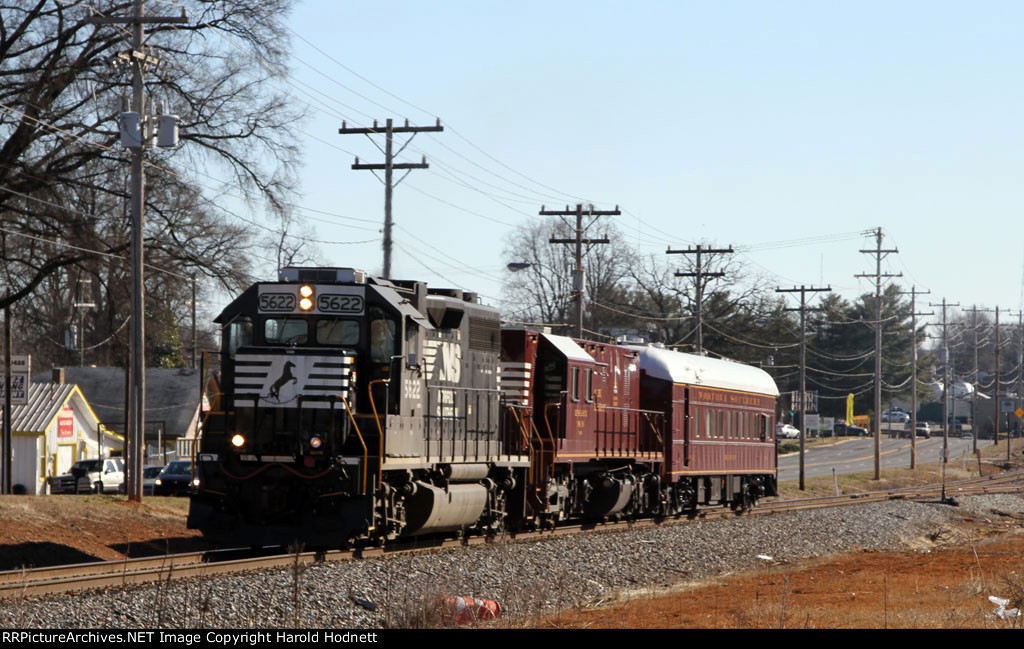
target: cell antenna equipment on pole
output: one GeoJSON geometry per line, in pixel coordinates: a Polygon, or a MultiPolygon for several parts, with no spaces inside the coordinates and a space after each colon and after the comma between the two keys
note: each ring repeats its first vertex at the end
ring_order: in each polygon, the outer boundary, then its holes
{"type": "Polygon", "coordinates": [[[132,43],[130,53],[119,57],[128,60],[133,70],[131,110],[119,114],[119,128],[123,146],[132,152],[131,175],[131,272],[132,280],[131,303],[131,362],[129,394],[127,408],[130,413],[125,457],[126,473],[126,490],[130,500],[138,501],[142,499],[142,475],[145,429],[145,307],[143,237],[144,223],[144,180],[143,169],[145,150],[155,139],[160,147],[174,147],[177,143],[177,118],[171,115],[152,116],[145,113],[146,102],[143,75],[144,66],[159,64],[158,60],[147,55],[144,50],[144,24],[174,23],[181,24],[189,22],[184,13],[178,17],[144,16],[143,0],[134,0],[132,17],[126,18],[102,16],[89,18],[88,22],[95,24],[119,24],[132,26],[132,43]]]}

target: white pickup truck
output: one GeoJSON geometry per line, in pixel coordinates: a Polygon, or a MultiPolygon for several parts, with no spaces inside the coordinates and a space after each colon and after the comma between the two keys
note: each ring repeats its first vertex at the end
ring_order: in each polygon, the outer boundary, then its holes
{"type": "Polygon", "coordinates": [[[67,493],[117,493],[123,489],[125,477],[123,460],[119,458],[81,460],[75,463],[67,474],[49,478],[50,494],[67,493]]]}

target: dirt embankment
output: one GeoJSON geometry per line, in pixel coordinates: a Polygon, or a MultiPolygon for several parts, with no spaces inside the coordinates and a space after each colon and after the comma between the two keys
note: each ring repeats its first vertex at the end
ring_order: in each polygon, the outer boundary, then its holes
{"type": "Polygon", "coordinates": [[[196,531],[186,529],[188,499],[162,498],[146,498],[142,504],[129,503],[123,496],[61,495],[57,496],[0,496],[0,570],[115,559],[205,549],[205,545],[196,531]]]}

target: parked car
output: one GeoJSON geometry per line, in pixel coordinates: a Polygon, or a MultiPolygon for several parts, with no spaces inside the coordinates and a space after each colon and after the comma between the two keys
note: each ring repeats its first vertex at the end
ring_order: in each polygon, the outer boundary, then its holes
{"type": "Polygon", "coordinates": [[[188,494],[193,487],[197,485],[199,479],[194,479],[191,460],[177,460],[171,462],[163,468],[154,480],[154,487],[153,494],[158,496],[163,495],[170,495],[183,496],[188,494]]]}
{"type": "Polygon", "coordinates": [[[906,423],[911,419],[909,414],[896,410],[882,412],[881,421],[891,423],[906,423]]]}
{"type": "Polygon", "coordinates": [[[969,432],[962,432],[960,436],[962,440],[963,439],[972,440],[974,439],[973,433],[969,432]]]}
{"type": "Polygon", "coordinates": [[[799,438],[801,432],[797,428],[789,424],[777,424],[776,429],[776,438],[780,439],[784,438],[791,439],[799,438]]]}
{"type": "Polygon", "coordinates": [[[846,426],[845,430],[845,434],[849,436],[866,436],[870,433],[865,428],[857,426],[846,426]]]}
{"type": "Polygon", "coordinates": [[[124,486],[124,466],[122,458],[113,458],[101,459],[85,459],[74,463],[69,472],[63,475],[49,478],[50,494],[67,493],[111,493],[121,491],[124,486]]]}
{"type": "Polygon", "coordinates": [[[148,465],[143,467],[143,495],[153,495],[154,491],[155,481],[157,477],[165,466],[157,465],[148,465]]]}

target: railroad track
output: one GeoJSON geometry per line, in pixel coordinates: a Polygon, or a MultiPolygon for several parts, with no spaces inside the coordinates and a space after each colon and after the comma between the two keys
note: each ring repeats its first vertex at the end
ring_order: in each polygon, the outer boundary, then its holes
{"type": "MultiPolygon", "coordinates": [[[[239,556],[244,550],[225,550],[190,553],[0,572],[0,599],[160,582],[189,577],[203,577],[272,568],[365,558],[463,545],[477,545],[489,542],[485,537],[470,537],[462,540],[415,540],[406,544],[343,550],[295,552],[265,556],[239,556]]],[[[756,509],[740,513],[724,507],[713,507],[700,510],[695,517],[703,519],[756,515],[769,515],[787,511],[858,504],[896,499],[938,498],[944,491],[947,497],[984,493],[1023,492],[1024,485],[1012,483],[1024,480],[1024,471],[1013,471],[980,478],[938,484],[932,484],[882,491],[788,500],[764,501],[756,509]]],[[[593,530],[613,531],[687,523],[687,518],[660,521],[645,519],[594,524],[576,524],[543,531],[516,534],[513,540],[522,541],[593,530]]]]}

